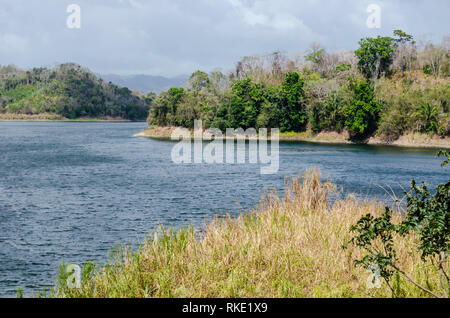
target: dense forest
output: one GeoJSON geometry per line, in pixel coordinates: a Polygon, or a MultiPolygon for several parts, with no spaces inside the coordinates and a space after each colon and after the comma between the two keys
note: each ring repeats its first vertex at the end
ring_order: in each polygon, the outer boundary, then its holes
{"type": "Polygon", "coordinates": [[[132,92],[127,88],[122,88],[110,83],[106,83],[91,72],[75,64],[62,64],[52,69],[44,68],[35,68],[26,72],[13,66],[0,67],[0,113],[32,115],[39,114],[57,114],[64,118],[73,119],[86,117],[91,118],[117,118],[131,120],[144,120],[148,115],[149,99],[132,92]]]}
{"type": "Polygon", "coordinates": [[[154,98],[148,120],[151,126],[180,126],[192,128],[196,119],[202,119],[205,128],[218,128],[222,130],[229,127],[279,128],[283,132],[295,132],[348,131],[353,140],[363,140],[375,134],[391,142],[406,132],[421,132],[433,135],[450,136],[449,104],[450,100],[450,37],[446,37],[440,45],[417,43],[412,36],[396,29],[392,37],[363,38],[359,43],[359,48],[354,52],[343,52],[327,53],[321,45],[313,44],[307,53],[291,58],[280,52],[259,56],[246,57],[237,63],[235,69],[227,74],[215,70],[209,74],[201,71],[194,72],[184,87],[170,89],[154,98]]]}

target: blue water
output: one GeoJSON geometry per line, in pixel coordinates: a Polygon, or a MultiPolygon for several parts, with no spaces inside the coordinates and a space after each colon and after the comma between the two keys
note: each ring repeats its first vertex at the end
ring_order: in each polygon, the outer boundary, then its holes
{"type": "Polygon", "coordinates": [[[62,262],[79,264],[88,260],[103,263],[109,259],[109,251],[120,243],[135,247],[160,224],[177,227],[189,224],[200,226],[214,215],[237,214],[241,211],[256,205],[265,188],[274,187],[280,191],[284,188],[284,177],[296,175],[309,168],[318,167],[346,192],[354,192],[360,197],[376,197],[389,200],[381,186],[391,186],[398,195],[402,194],[401,186],[408,188],[410,179],[424,180],[433,186],[449,180],[449,170],[442,169],[434,150],[373,146],[331,145],[300,143],[280,143],[280,171],[273,175],[261,175],[259,165],[175,165],[170,161],[173,142],[131,137],[146,127],[146,123],[34,123],[0,122],[0,297],[14,297],[18,286],[24,289],[26,295],[54,284],[59,266],[62,262]]]}

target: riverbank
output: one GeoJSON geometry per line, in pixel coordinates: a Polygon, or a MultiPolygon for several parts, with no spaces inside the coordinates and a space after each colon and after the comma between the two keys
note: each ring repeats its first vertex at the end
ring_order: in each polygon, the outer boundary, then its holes
{"type": "Polygon", "coordinates": [[[57,114],[51,113],[46,113],[30,115],[24,114],[13,114],[7,113],[5,114],[0,114],[0,122],[5,121],[22,121],[27,122],[31,121],[36,122],[130,122],[130,120],[123,119],[118,117],[108,117],[98,118],[82,117],[74,119],[69,119],[57,114]]]}
{"type": "MultiPolygon", "coordinates": [[[[310,171],[302,178],[294,178],[288,183],[286,198],[280,198],[276,192],[268,193],[256,209],[237,218],[216,219],[199,233],[190,227],[179,231],[161,230],[145,241],[136,253],[124,248],[116,254],[109,265],[95,269],[92,265],[85,265],[80,289],[71,289],[66,286],[66,275],[59,278],[60,285],[51,296],[58,297],[98,297],[102,298],[129,297],[176,297],[201,298],[205,297],[234,298],[247,297],[251,298],[328,297],[393,297],[390,289],[384,281],[380,288],[366,288],[370,273],[354,264],[354,259],[361,257],[361,251],[353,245],[344,250],[341,246],[351,238],[349,229],[365,214],[380,215],[384,210],[384,204],[374,201],[358,201],[352,196],[332,202],[330,198],[336,194],[336,188],[331,182],[321,182],[319,171],[310,171]]],[[[419,253],[411,252],[416,240],[413,236],[395,238],[394,248],[398,251],[398,264],[416,281],[432,290],[439,290],[439,273],[427,262],[422,261],[419,253]]],[[[393,286],[398,297],[429,297],[425,293],[399,277],[393,286]]],[[[393,217],[399,220],[399,212],[393,217]]]]}
{"type": "MultiPolygon", "coordinates": [[[[442,138],[438,136],[430,136],[426,134],[416,133],[408,133],[389,143],[379,136],[372,137],[364,143],[366,144],[373,145],[383,145],[407,147],[434,148],[441,148],[450,149],[450,137],[442,138]]],[[[344,132],[340,133],[334,132],[322,132],[317,134],[313,134],[309,132],[293,133],[280,133],[280,141],[297,141],[319,143],[344,144],[355,144],[350,141],[348,133],[344,132]]],[[[172,134],[177,127],[162,127],[152,126],[134,135],[134,137],[143,137],[157,139],[170,139],[172,134]]]]}

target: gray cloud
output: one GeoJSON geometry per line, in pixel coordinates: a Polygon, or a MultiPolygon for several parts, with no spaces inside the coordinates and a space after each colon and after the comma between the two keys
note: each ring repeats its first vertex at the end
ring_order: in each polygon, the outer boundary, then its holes
{"type": "Polygon", "coordinates": [[[438,41],[449,32],[450,21],[447,16],[450,8],[449,0],[394,0],[390,1],[358,0],[150,0],[0,0],[0,64],[14,64],[26,68],[70,61],[81,64],[101,73],[172,75],[187,74],[197,69],[210,70],[216,67],[229,68],[243,56],[280,50],[288,53],[304,52],[312,41],[320,43],[332,51],[342,49],[355,49],[359,39],[365,36],[391,35],[393,29],[399,28],[418,37],[428,36],[431,40],[438,41]],[[366,7],[372,3],[380,4],[382,11],[382,28],[377,30],[366,28],[366,7]],[[67,29],[66,24],[66,7],[73,2],[81,6],[81,29],[67,29]]]}

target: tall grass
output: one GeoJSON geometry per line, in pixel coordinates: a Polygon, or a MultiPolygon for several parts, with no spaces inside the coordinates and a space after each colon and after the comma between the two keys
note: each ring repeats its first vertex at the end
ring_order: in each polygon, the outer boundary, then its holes
{"type": "MultiPolygon", "coordinates": [[[[349,228],[358,221],[361,216],[370,213],[376,215],[384,211],[383,204],[371,200],[359,201],[352,196],[331,202],[330,197],[336,194],[336,187],[330,182],[321,182],[319,170],[308,171],[303,177],[286,180],[287,189],[285,197],[281,198],[275,191],[268,193],[255,210],[237,218],[216,219],[205,227],[201,235],[191,227],[177,231],[161,229],[143,244],[138,251],[133,252],[128,249],[119,249],[108,265],[94,270],[90,264],[84,271],[81,289],[68,289],[63,275],[52,295],[58,297],[277,297],[427,297],[429,296],[397,276],[393,281],[394,294],[384,282],[380,288],[368,289],[365,283],[371,273],[354,265],[353,260],[360,256],[361,251],[353,247],[345,250],[341,246],[351,238],[349,228]]],[[[432,290],[439,288],[439,274],[414,251],[415,237],[395,239],[398,252],[398,263],[414,279],[432,290]]]]}

